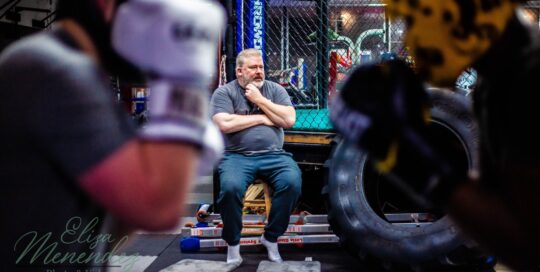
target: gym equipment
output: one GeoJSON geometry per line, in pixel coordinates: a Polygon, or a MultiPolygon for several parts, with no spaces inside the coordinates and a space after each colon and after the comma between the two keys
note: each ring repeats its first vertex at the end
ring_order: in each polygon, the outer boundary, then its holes
{"type": "MultiPolygon", "coordinates": [[[[315,243],[338,243],[338,238],[332,232],[328,223],[326,215],[310,215],[302,212],[298,215],[291,215],[288,228],[285,234],[278,239],[278,243],[283,244],[295,244],[299,245],[315,243]]],[[[226,242],[221,239],[207,239],[210,238],[220,237],[222,232],[222,222],[219,214],[207,214],[201,222],[213,225],[206,227],[198,227],[194,228],[186,227],[182,228],[182,238],[180,241],[180,247],[183,252],[195,252],[202,248],[213,249],[227,246],[226,242]]],[[[263,232],[265,215],[243,215],[243,221],[244,227],[242,231],[242,235],[253,235],[256,237],[245,237],[241,238],[241,245],[260,245],[260,236],[263,232]]],[[[203,205],[200,207],[204,210],[208,205],[203,205]]],[[[196,214],[205,214],[200,211],[196,214]]]]}
{"type": "MultiPolygon", "coordinates": [[[[323,224],[328,223],[327,216],[326,214],[322,215],[313,215],[301,214],[299,215],[291,215],[290,217],[289,224],[299,224],[303,222],[303,224],[323,224]]],[[[261,215],[255,215],[247,214],[243,216],[242,222],[260,222],[265,220],[265,216],[261,215]]],[[[221,221],[221,216],[218,214],[210,214],[205,218],[205,222],[211,222],[214,224],[219,224],[221,221]]]]}
{"type": "Polygon", "coordinates": [[[450,157],[446,156],[444,143],[440,143],[428,126],[429,110],[429,99],[423,84],[411,68],[402,60],[392,60],[385,62],[359,67],[350,74],[340,93],[332,102],[330,116],[336,128],[347,141],[355,142],[359,147],[370,153],[376,168],[387,177],[389,181],[406,193],[409,197],[422,206],[432,208],[444,206],[449,196],[458,183],[466,181],[467,169],[456,168],[450,157]]]}
{"type": "MultiPolygon", "coordinates": [[[[423,267],[431,268],[435,271],[443,271],[442,265],[461,271],[471,267],[476,269],[491,267],[495,264],[491,258],[479,250],[476,244],[462,235],[455,223],[442,211],[423,207],[414,202],[404,193],[393,185],[386,176],[373,167],[373,157],[366,149],[360,148],[353,142],[344,140],[338,142],[329,161],[329,178],[324,189],[329,207],[328,218],[333,230],[350,253],[372,264],[375,270],[386,270],[391,271],[423,267]]],[[[428,127],[446,148],[445,153],[460,171],[475,170],[478,166],[478,147],[479,133],[471,112],[471,104],[467,97],[446,90],[430,88],[428,92],[430,104],[430,117],[428,127]]]]}
{"type": "MultiPolygon", "coordinates": [[[[222,228],[218,227],[213,227],[191,228],[183,227],[181,232],[183,237],[189,237],[187,236],[203,238],[221,237],[222,232],[222,228]]],[[[286,231],[286,234],[297,233],[332,233],[332,231],[329,224],[309,224],[305,225],[289,225],[286,231]]],[[[265,225],[256,225],[252,228],[257,228],[262,229],[265,225]]],[[[249,228],[251,225],[244,225],[244,229],[249,228]]],[[[263,233],[258,233],[259,235],[263,233]]]]}
{"type": "MultiPolygon", "coordinates": [[[[201,239],[197,237],[188,237],[180,240],[180,248],[182,252],[196,252],[202,249],[214,249],[227,246],[227,243],[222,239],[201,239]]],[[[278,239],[278,244],[294,244],[299,245],[321,243],[336,243],[340,241],[337,236],[333,234],[321,234],[319,235],[309,235],[287,236],[280,236],[278,239]]],[[[240,246],[252,246],[261,245],[260,237],[245,237],[240,240],[240,246]]]]}

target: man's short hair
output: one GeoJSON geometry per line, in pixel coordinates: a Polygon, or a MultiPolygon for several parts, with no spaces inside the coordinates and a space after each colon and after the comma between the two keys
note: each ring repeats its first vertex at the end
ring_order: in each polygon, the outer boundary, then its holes
{"type": "Polygon", "coordinates": [[[245,59],[251,57],[262,57],[262,53],[260,50],[253,48],[248,48],[250,49],[245,49],[239,53],[236,59],[236,68],[238,68],[242,67],[245,62],[245,59]]]}

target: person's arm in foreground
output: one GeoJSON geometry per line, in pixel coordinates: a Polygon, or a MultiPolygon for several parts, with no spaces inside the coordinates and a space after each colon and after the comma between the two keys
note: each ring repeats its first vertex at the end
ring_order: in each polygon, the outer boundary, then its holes
{"type": "MultiPolygon", "coordinates": [[[[187,192],[199,166],[213,166],[213,161],[198,161],[200,149],[205,155],[208,143],[203,135],[210,130],[207,111],[208,103],[206,84],[210,82],[211,69],[213,63],[219,34],[224,23],[224,12],[219,6],[208,1],[191,1],[182,5],[165,0],[151,2],[137,1],[126,2],[119,8],[113,30],[113,43],[117,51],[124,57],[144,71],[153,71],[160,76],[148,82],[152,92],[150,102],[150,121],[140,132],[138,138],[128,141],[115,152],[80,176],[81,186],[85,191],[125,224],[150,230],[158,230],[174,227],[179,220],[187,192]],[[180,20],[175,22],[189,28],[195,28],[208,34],[203,37],[179,36],[172,32],[155,30],[148,33],[142,30],[141,26],[150,25],[158,19],[164,28],[169,27],[174,20],[167,14],[176,14],[180,20]],[[193,6],[210,14],[213,19],[204,22],[191,18],[193,6]],[[155,39],[154,46],[139,48],[145,39],[155,39]],[[186,50],[191,46],[197,45],[194,51],[186,50]],[[184,49],[169,46],[173,43],[184,49]],[[172,61],[181,65],[170,65],[172,61]],[[172,36],[167,36],[159,33],[166,33],[172,36]]],[[[209,139],[217,141],[221,139],[209,139]]]]}

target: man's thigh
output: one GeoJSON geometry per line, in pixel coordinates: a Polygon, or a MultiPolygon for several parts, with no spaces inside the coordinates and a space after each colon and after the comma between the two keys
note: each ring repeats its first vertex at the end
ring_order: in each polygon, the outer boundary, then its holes
{"type": "Polygon", "coordinates": [[[218,167],[218,171],[220,180],[220,184],[221,190],[236,190],[245,191],[250,184],[254,182],[256,174],[256,166],[254,162],[249,157],[237,154],[226,154],[223,159],[220,163],[218,167]]]}
{"type": "Polygon", "coordinates": [[[291,154],[286,152],[282,153],[269,155],[259,161],[259,172],[262,178],[263,178],[273,185],[277,185],[274,183],[276,182],[284,183],[292,185],[301,185],[301,172],[297,163],[293,159],[291,154]]]}

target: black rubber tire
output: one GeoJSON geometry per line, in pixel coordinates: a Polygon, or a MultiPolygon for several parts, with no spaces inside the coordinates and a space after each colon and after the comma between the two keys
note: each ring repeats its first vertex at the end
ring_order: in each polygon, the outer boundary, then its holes
{"type": "MultiPolygon", "coordinates": [[[[387,270],[402,270],[406,267],[428,267],[434,264],[450,264],[449,257],[457,250],[469,249],[474,248],[474,244],[462,236],[459,230],[449,217],[443,214],[439,219],[426,226],[410,228],[391,224],[381,217],[381,211],[371,205],[365,190],[367,169],[372,166],[366,163],[370,156],[350,142],[340,141],[336,145],[330,160],[326,163],[329,167],[327,183],[323,190],[327,198],[328,218],[334,232],[340,239],[341,244],[347,248],[352,254],[366,260],[374,260],[383,268],[387,270]]],[[[471,103],[466,97],[448,91],[430,88],[432,123],[447,129],[459,140],[465,153],[468,169],[476,169],[478,165],[478,130],[471,111],[471,103]]]]}

